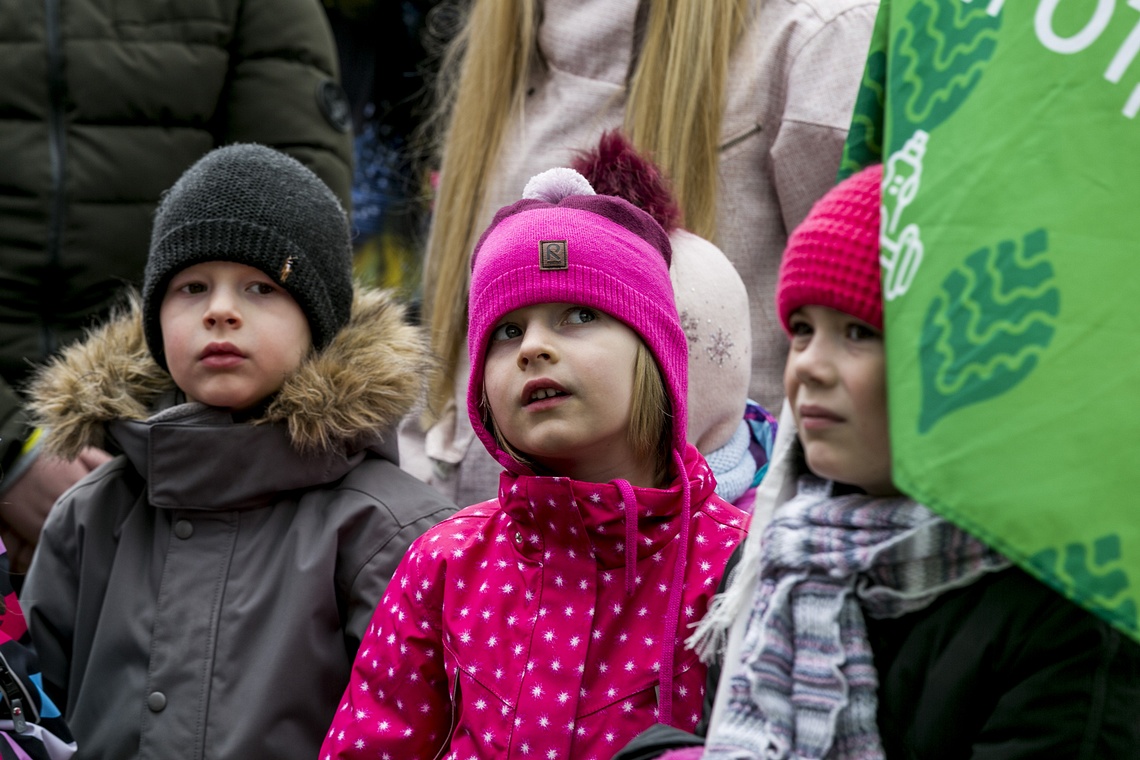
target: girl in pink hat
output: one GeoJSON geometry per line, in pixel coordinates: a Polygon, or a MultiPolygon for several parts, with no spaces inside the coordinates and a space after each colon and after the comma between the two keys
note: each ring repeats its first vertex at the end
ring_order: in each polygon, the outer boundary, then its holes
{"type": "Polygon", "coordinates": [[[730,554],[743,538],[747,516],[715,495],[711,470],[694,447],[686,443],[687,344],[674,302],[669,270],[670,238],[649,215],[618,197],[596,195],[581,174],[556,168],[532,178],[519,202],[500,210],[474,249],[470,294],[468,415],[481,441],[503,467],[497,499],[469,507],[425,533],[408,551],[373,619],[320,757],[607,759],[642,729],[659,722],[691,730],[700,717],[706,669],[681,643],[706,609],[730,554]]]}

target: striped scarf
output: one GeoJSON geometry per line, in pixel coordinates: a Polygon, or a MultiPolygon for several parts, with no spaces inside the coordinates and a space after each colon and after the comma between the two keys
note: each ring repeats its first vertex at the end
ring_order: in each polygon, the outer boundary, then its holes
{"type": "Polygon", "coordinates": [[[884,757],[876,721],[878,680],[863,614],[887,619],[925,608],[945,591],[972,583],[983,574],[1008,567],[1010,562],[981,542],[908,498],[876,498],[864,495],[832,496],[832,484],[807,474],[799,479],[796,496],[780,507],[762,534],[759,586],[747,619],[739,663],[725,665],[731,677],[729,700],[710,728],[705,760],[797,759],[870,760],[884,757]]]}

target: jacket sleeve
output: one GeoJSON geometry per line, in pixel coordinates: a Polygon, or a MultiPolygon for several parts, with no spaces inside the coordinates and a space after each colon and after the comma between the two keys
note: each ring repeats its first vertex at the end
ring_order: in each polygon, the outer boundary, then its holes
{"type": "Polygon", "coordinates": [[[63,710],[68,705],[69,677],[72,660],[79,587],[78,571],[81,552],[80,535],[75,522],[74,490],[61,498],[48,517],[19,598],[25,612],[33,643],[38,653],[43,677],[43,687],[49,697],[63,710]]]}
{"type": "Polygon", "coordinates": [[[446,741],[452,717],[449,681],[445,666],[441,616],[444,590],[445,564],[422,549],[427,535],[415,542],[398,567],[366,631],[351,672],[350,680],[318,756],[323,759],[392,757],[431,760],[446,741]]]}
{"type": "Polygon", "coordinates": [[[856,5],[823,24],[793,55],[787,69],[785,104],[777,135],[770,150],[774,179],[786,230],[790,232],[805,218],[811,207],[835,182],[865,63],[877,8],[875,2],[856,5]]]}
{"type": "MultiPolygon", "coordinates": [[[[349,569],[348,577],[344,578],[345,598],[344,632],[348,651],[355,656],[375,611],[400,564],[413,542],[440,521],[448,517],[456,510],[455,506],[421,483],[415,482],[416,491],[408,492],[399,505],[382,504],[379,512],[383,517],[369,530],[348,525],[343,539],[356,545],[352,555],[365,557],[363,564],[349,569]]],[[[392,477],[410,480],[410,476],[397,471],[392,477]]]]}
{"type": "Polygon", "coordinates": [[[351,113],[340,83],[335,45],[328,21],[319,3],[314,0],[249,0],[243,2],[237,19],[221,125],[221,143],[259,142],[284,151],[308,166],[329,185],[346,209],[350,209],[352,160],[351,113]]]}
{"type": "Polygon", "coordinates": [[[18,458],[28,431],[28,426],[22,400],[19,396],[4,380],[0,379],[0,468],[0,493],[6,490],[7,486],[11,484],[6,476],[14,462],[18,458]]]}
{"type": "Polygon", "coordinates": [[[1041,605],[1037,615],[1013,625],[1006,640],[1009,645],[995,668],[998,675],[996,704],[974,742],[971,755],[974,760],[1028,760],[1032,758],[1061,757],[1083,760],[1140,756],[1140,719],[1136,718],[1140,698],[1140,646],[1103,621],[1050,591],[1051,600],[1041,605]]]}

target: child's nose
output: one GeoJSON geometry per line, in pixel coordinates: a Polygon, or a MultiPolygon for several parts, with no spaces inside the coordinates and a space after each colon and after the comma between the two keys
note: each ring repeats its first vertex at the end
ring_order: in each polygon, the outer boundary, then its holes
{"type": "Polygon", "coordinates": [[[241,322],[241,316],[235,298],[221,290],[217,290],[212,293],[207,303],[206,310],[203,316],[203,320],[206,325],[211,327],[223,324],[230,326],[238,326],[241,322]]]}
{"type": "Polygon", "coordinates": [[[797,376],[801,383],[808,383],[825,384],[832,381],[835,375],[834,366],[830,352],[831,348],[821,336],[813,336],[812,340],[802,350],[796,351],[791,356],[797,376]]]}
{"type": "Polygon", "coordinates": [[[520,343],[518,357],[518,366],[522,369],[526,369],[533,361],[557,362],[557,354],[552,337],[549,332],[541,327],[528,327],[525,332],[520,343]]]}

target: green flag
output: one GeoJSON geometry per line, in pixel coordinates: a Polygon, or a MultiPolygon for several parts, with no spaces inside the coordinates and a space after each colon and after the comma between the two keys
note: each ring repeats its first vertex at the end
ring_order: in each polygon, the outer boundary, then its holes
{"type": "Polygon", "coordinates": [[[1041,580],[1140,641],[1137,606],[1140,577],[1140,266],[1140,0],[883,0],[841,170],[842,177],[873,161],[884,163],[881,249],[894,475],[898,487],[993,545],[1041,580]]]}

